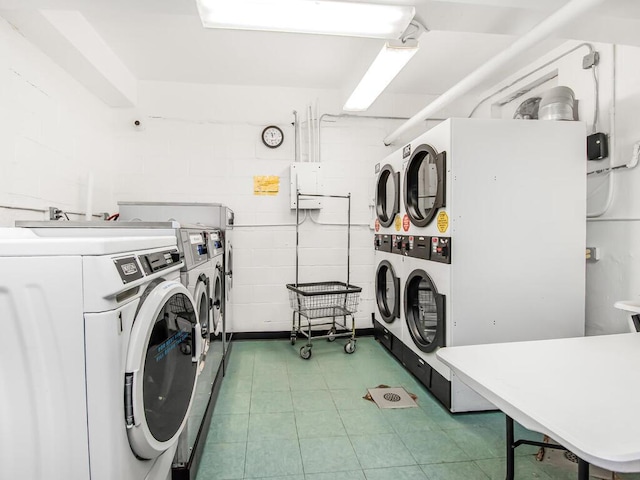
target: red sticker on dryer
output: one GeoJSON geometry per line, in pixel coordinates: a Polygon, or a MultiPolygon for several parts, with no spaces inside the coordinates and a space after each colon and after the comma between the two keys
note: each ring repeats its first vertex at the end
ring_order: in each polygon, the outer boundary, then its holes
{"type": "Polygon", "coordinates": [[[406,233],[409,229],[410,225],[410,220],[407,214],[405,214],[403,218],[403,229],[406,233]]]}

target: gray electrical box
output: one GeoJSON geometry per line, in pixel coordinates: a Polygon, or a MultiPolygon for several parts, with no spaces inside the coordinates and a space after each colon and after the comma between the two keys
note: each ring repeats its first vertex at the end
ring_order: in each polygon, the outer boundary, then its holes
{"type": "MultiPolygon", "coordinates": [[[[291,164],[290,172],[290,203],[291,209],[296,209],[297,191],[303,194],[322,194],[322,188],[321,163],[316,163],[298,162],[291,164]]],[[[300,209],[322,209],[322,203],[321,198],[300,196],[300,209]]]]}

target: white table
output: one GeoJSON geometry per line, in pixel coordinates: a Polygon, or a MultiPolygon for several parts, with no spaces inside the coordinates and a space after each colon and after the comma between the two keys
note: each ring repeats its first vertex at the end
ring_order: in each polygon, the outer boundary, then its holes
{"type": "Polygon", "coordinates": [[[513,441],[513,418],[528,429],[548,435],[580,458],[578,479],[588,479],[589,463],[617,472],[640,472],[640,333],[625,334],[525,342],[441,348],[436,355],[463,381],[501,409],[507,415],[507,480],[514,479],[514,448],[527,441],[513,441]]]}

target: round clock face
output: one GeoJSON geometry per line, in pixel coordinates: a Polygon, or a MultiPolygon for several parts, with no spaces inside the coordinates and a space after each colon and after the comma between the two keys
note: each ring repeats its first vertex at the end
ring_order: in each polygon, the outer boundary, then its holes
{"type": "Polygon", "coordinates": [[[265,145],[270,148],[277,148],[283,143],[284,137],[282,130],[276,126],[268,126],[263,130],[262,135],[262,140],[265,145]]]}

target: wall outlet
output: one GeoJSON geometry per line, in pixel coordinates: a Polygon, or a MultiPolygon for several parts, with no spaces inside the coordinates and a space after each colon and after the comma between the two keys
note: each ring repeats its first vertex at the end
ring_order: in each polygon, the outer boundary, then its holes
{"type": "Polygon", "coordinates": [[[599,260],[600,260],[600,249],[597,247],[587,247],[586,250],[586,260],[589,262],[595,262],[599,260]]]}

